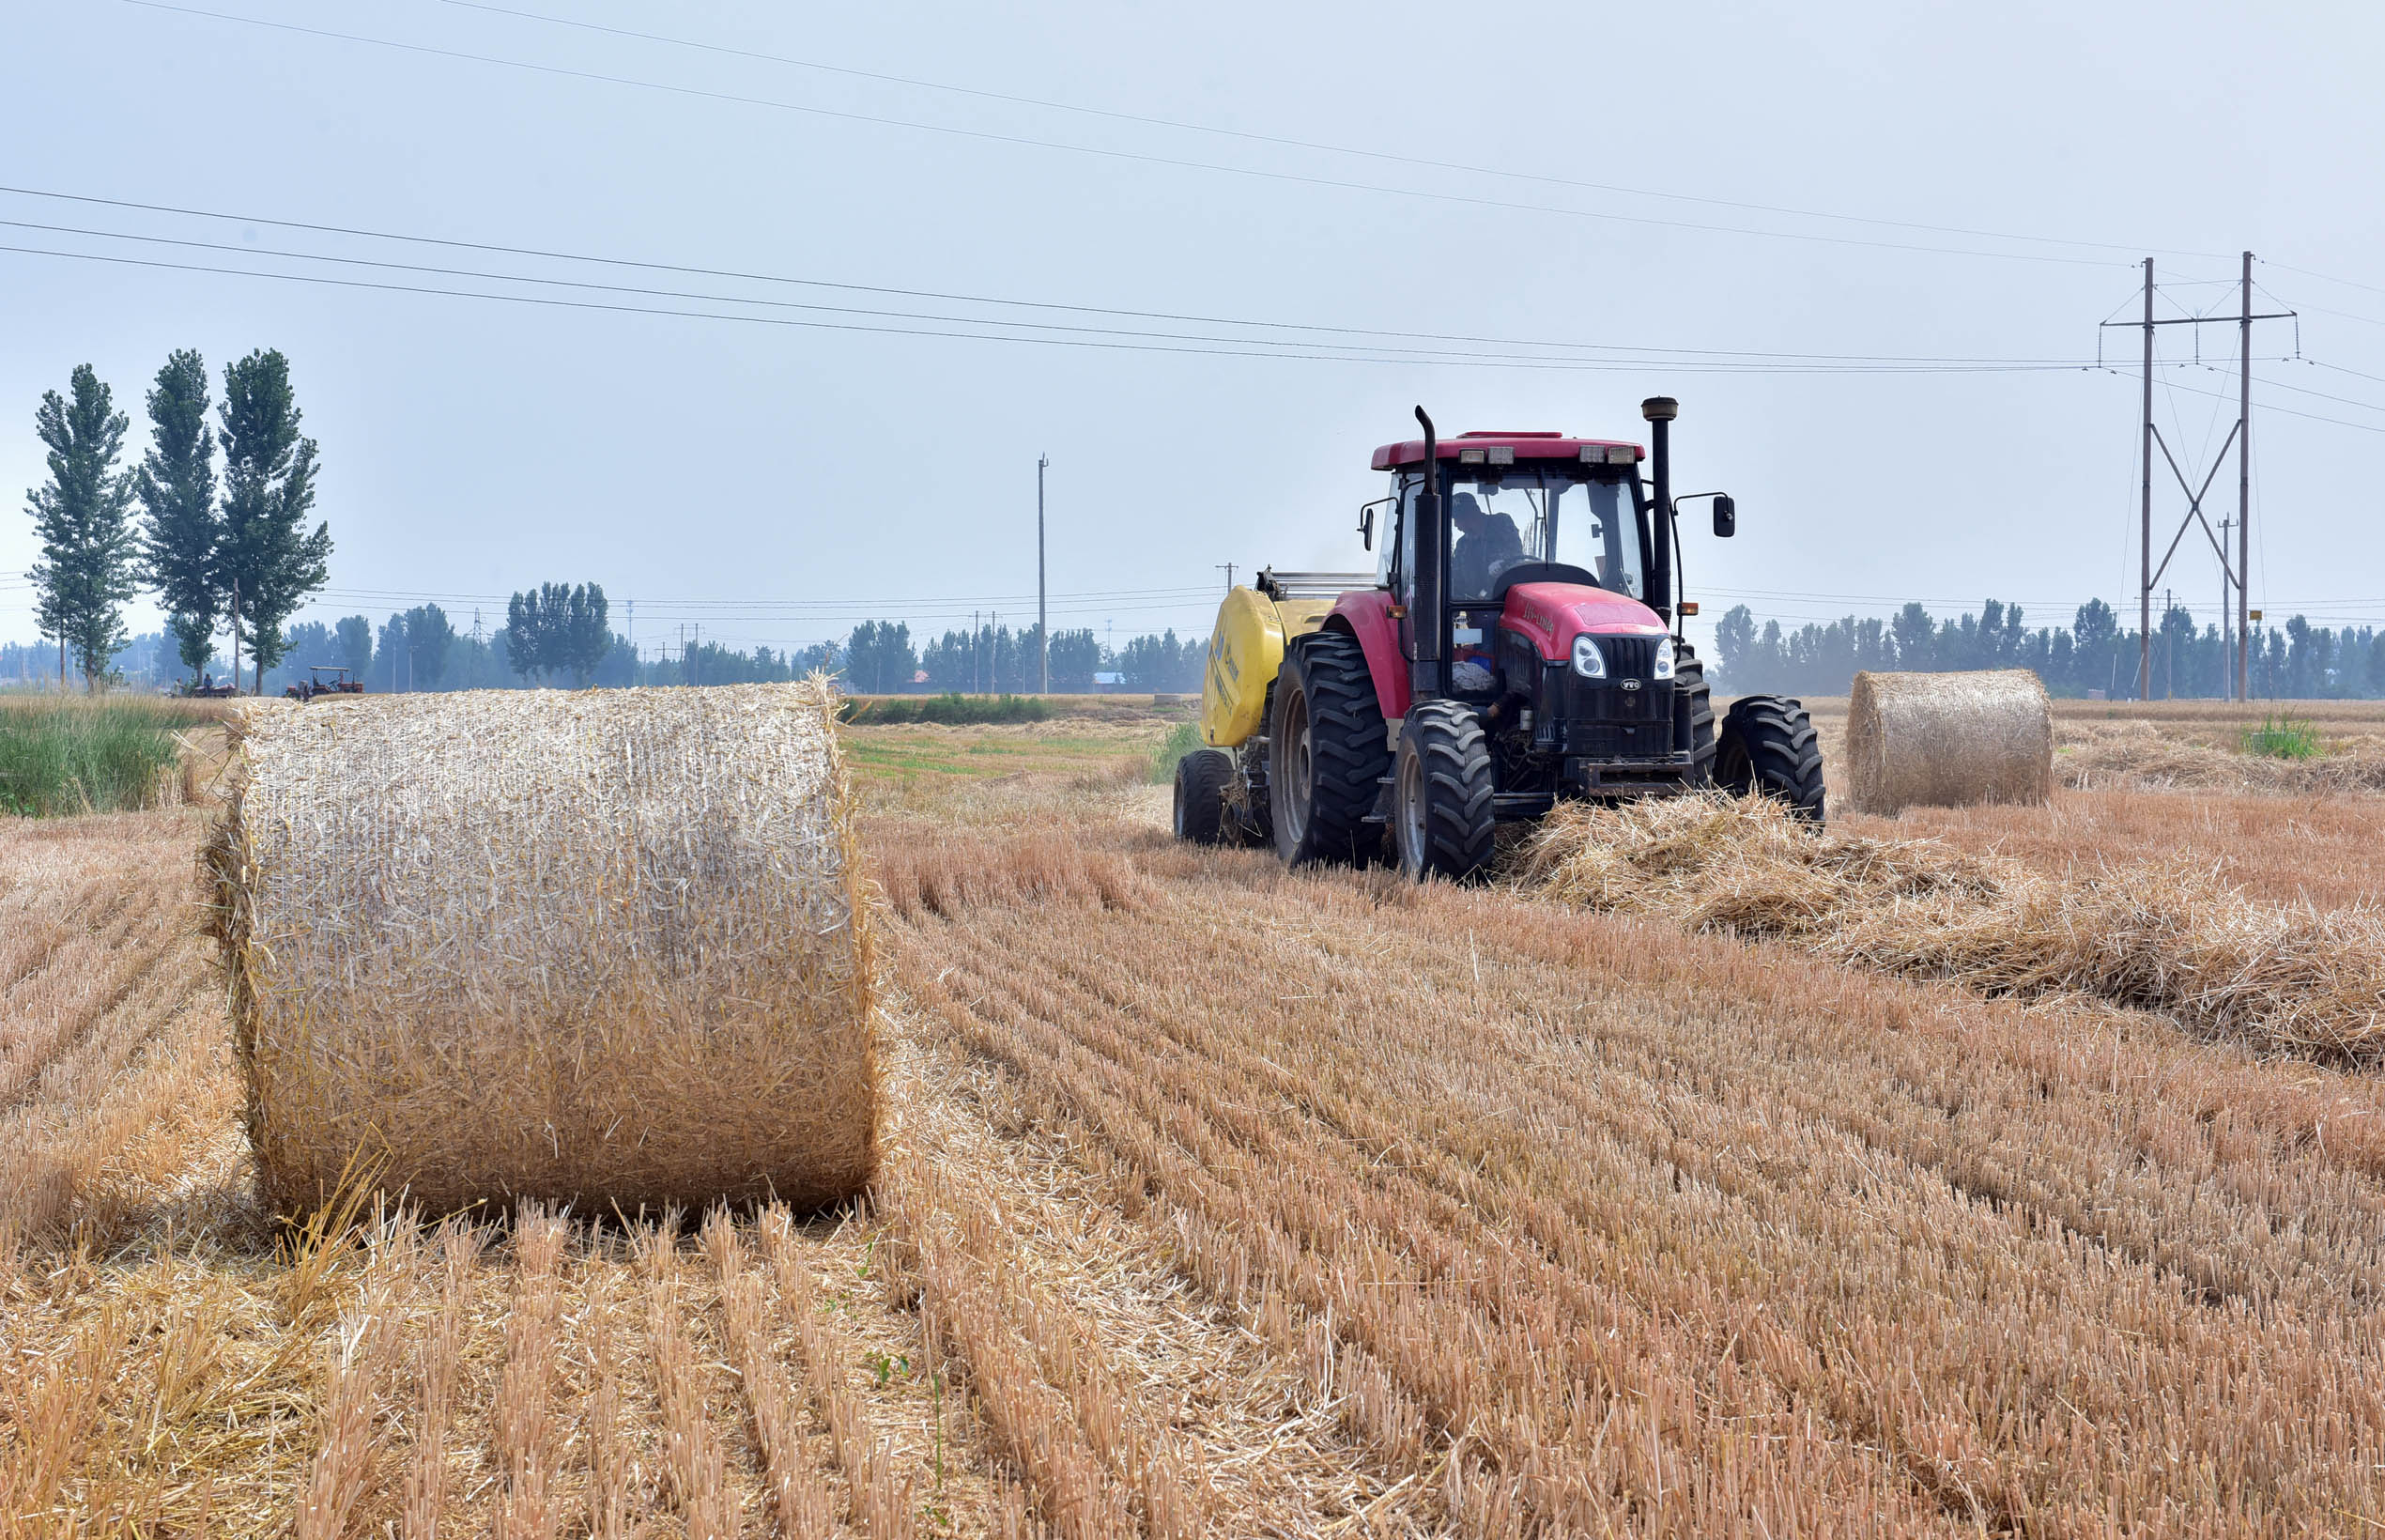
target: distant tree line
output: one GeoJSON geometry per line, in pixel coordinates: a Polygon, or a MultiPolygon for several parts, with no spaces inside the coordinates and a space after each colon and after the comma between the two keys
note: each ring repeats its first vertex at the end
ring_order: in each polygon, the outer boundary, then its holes
{"type": "Polygon", "coordinates": [[[234,673],[246,656],[257,686],[284,657],[289,619],[327,580],[331,538],[323,521],[307,528],[315,500],[318,446],[302,435],[286,358],[277,350],[262,349],[227,366],[212,427],[207,367],[194,350],[171,353],[146,395],[151,444],[137,466],[119,465],[130,421],[88,363],[71,371],[67,395],[46,391],[36,413],[36,430],[46,450],[47,482],[27,494],[42,555],[32,569],[37,620],[61,672],[68,656],[88,690],[107,682],[115,655],[130,644],[122,608],[144,586],[156,592],[180,662],[193,678],[213,665],[218,634],[230,640],[234,673]]]}
{"type": "MultiPolygon", "coordinates": [[[[570,685],[604,687],[785,682],[825,671],[855,694],[1028,694],[1036,690],[1038,631],[989,624],[943,633],[921,648],[903,622],[864,622],[844,639],[789,650],[692,642],[643,659],[628,639],[609,629],[609,604],[600,584],[546,583],[511,596],[505,624],[483,636],[433,603],[392,613],[377,624],[365,615],[293,624],[282,635],[278,662],[262,675],[265,693],[277,694],[316,667],[346,668],[373,693],[570,685]]],[[[1105,674],[1116,688],[1137,693],[1198,693],[1207,640],[1163,634],[1134,637],[1114,650],[1103,648],[1090,628],[1054,632],[1051,684],[1055,693],[1091,693],[1105,674]]],[[[115,654],[107,669],[129,682],[162,685],[173,670],[175,639],[153,635],[130,640],[115,654]]],[[[0,684],[47,679],[57,662],[54,646],[0,645],[0,684]]],[[[200,658],[202,669],[223,665],[217,656],[200,658]]]]}
{"type": "MultiPolygon", "coordinates": [[[[1716,624],[1716,684],[1725,691],[1844,695],[1857,670],[1954,671],[2023,667],[2036,671],[2054,696],[2084,697],[2099,690],[2115,701],[2137,697],[2141,634],[2100,599],[2080,607],[2070,626],[2028,627],[2020,608],[1990,599],[1974,614],[1941,620],[1915,602],[1888,619],[1854,617],[1787,629],[1777,621],[1757,622],[1748,606],[1734,607],[1716,624]]],[[[2251,690],[2256,698],[2385,698],[2385,633],[2370,627],[2319,628],[2298,614],[2281,627],[2255,628],[2251,652],[2251,690]]],[[[2221,697],[2229,693],[2234,650],[2214,624],[2198,627],[2190,611],[2173,605],[2161,615],[2152,633],[2152,697],[2221,697]]]]}

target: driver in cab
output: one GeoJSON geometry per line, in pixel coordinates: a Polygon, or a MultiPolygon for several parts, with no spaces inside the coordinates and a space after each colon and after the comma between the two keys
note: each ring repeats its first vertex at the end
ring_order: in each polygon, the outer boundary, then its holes
{"type": "Polygon", "coordinates": [[[1524,557],[1519,532],[1513,519],[1503,513],[1485,512],[1471,492],[1454,492],[1450,502],[1450,520],[1458,536],[1452,552],[1450,574],[1450,596],[1457,600],[1488,597],[1498,573],[1524,557]]]}
{"type": "MultiPolygon", "coordinates": [[[[1500,572],[1524,558],[1520,536],[1514,520],[1503,513],[1485,512],[1472,493],[1459,491],[1450,499],[1450,519],[1459,536],[1451,555],[1450,596],[1457,600],[1486,598],[1500,572]]],[[[1452,686],[1463,695],[1488,691],[1494,685],[1492,655],[1478,627],[1466,625],[1464,616],[1453,633],[1452,686]]]]}

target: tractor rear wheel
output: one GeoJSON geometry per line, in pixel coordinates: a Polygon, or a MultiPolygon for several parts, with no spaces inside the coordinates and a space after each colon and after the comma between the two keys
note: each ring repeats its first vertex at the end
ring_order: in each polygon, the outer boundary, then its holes
{"type": "Polygon", "coordinates": [[[1376,826],[1366,823],[1390,765],[1386,730],[1363,652],[1356,639],[1343,632],[1320,631],[1297,639],[1289,648],[1276,681],[1269,748],[1269,815],[1278,854],[1288,865],[1321,860],[1364,863],[1380,844],[1376,826]]]}
{"type": "Polygon", "coordinates": [[[1495,789],[1490,747],[1475,710],[1460,702],[1442,700],[1415,704],[1404,721],[1396,759],[1393,803],[1394,841],[1403,873],[1418,882],[1436,874],[1459,881],[1476,874],[1492,856],[1495,824],[1495,789]]]}
{"type": "Polygon", "coordinates": [[[1203,747],[1180,757],[1175,774],[1173,828],[1177,839],[1197,843],[1217,844],[1225,839],[1224,792],[1236,770],[1235,757],[1227,750],[1203,747]]]}
{"type": "Polygon", "coordinates": [[[1797,815],[1817,824],[1823,822],[1825,792],[1820,748],[1808,714],[1800,701],[1761,693],[1738,698],[1727,710],[1717,736],[1714,778],[1722,788],[1737,794],[1762,794],[1782,801],[1797,815]]]}
{"type": "Polygon", "coordinates": [[[1687,643],[1676,644],[1675,701],[1675,742],[1687,745],[1693,759],[1684,784],[1692,789],[1702,788],[1713,782],[1716,751],[1716,726],[1702,665],[1687,643]]]}

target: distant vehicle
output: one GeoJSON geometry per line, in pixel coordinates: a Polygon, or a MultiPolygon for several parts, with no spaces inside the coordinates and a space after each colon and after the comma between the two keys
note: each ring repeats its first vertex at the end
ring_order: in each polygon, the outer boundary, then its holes
{"type": "Polygon", "coordinates": [[[351,677],[351,671],[346,667],[310,666],[308,680],[289,685],[285,689],[285,698],[305,701],[326,695],[360,695],[365,692],[362,683],[351,677]]]}
{"type": "Polygon", "coordinates": [[[175,693],[182,699],[220,699],[230,698],[239,693],[237,682],[228,680],[221,685],[214,681],[211,672],[203,673],[201,681],[196,683],[185,682],[177,685],[175,693]]]}

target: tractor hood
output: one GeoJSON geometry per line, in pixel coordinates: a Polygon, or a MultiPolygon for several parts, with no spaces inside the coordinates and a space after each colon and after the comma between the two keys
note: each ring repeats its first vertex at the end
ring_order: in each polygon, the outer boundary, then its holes
{"type": "Polygon", "coordinates": [[[1544,661],[1558,662],[1570,659],[1574,639],[1579,634],[1659,637],[1669,632],[1653,609],[1635,598],[1593,586],[1557,582],[1528,582],[1508,589],[1500,624],[1532,640],[1544,661]]]}

